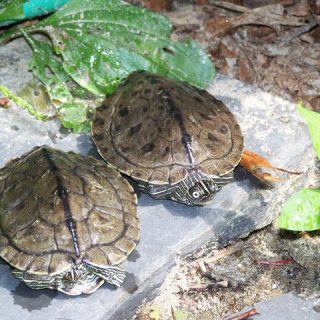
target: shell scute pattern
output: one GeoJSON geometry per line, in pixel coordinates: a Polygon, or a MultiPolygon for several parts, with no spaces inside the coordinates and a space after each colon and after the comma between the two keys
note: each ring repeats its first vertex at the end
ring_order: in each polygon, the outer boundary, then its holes
{"type": "Polygon", "coordinates": [[[119,173],[109,168],[99,161],[93,158],[88,159],[73,153],[67,153],[46,147],[38,147],[27,154],[8,163],[6,167],[0,170],[0,190],[2,190],[0,201],[0,256],[15,268],[37,275],[53,275],[61,273],[70,268],[76,259],[85,259],[88,263],[101,267],[121,263],[134,248],[139,238],[139,227],[136,207],[137,201],[133,190],[129,183],[120,177],[119,173]],[[72,234],[70,227],[71,221],[74,229],[72,234]]]}
{"type": "Polygon", "coordinates": [[[190,85],[147,73],[138,72],[130,75],[114,94],[106,98],[102,106],[98,108],[92,130],[93,138],[101,154],[105,160],[122,172],[137,180],[151,184],[160,185],[175,184],[185,179],[191,170],[196,169],[209,176],[219,177],[227,174],[232,171],[239,162],[243,151],[243,138],[239,127],[233,115],[223,103],[211,96],[208,92],[191,87],[190,85]]]}

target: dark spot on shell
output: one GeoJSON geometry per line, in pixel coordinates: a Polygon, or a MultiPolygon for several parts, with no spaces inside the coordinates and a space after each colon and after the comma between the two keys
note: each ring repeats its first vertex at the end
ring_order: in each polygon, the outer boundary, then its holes
{"type": "Polygon", "coordinates": [[[228,131],[228,126],[226,125],[224,125],[220,127],[220,132],[224,134],[226,134],[228,131]]]}
{"type": "Polygon", "coordinates": [[[155,147],[154,143],[147,143],[149,144],[145,144],[142,148],[142,151],[146,153],[151,152],[154,148],[155,147]]]}
{"type": "Polygon", "coordinates": [[[136,172],[135,175],[137,177],[141,177],[143,175],[139,172],[136,172]]]}
{"type": "Polygon", "coordinates": [[[127,107],[124,107],[120,109],[118,113],[120,115],[118,116],[124,117],[122,116],[127,116],[129,112],[127,107]]]}
{"type": "Polygon", "coordinates": [[[108,109],[110,105],[105,101],[104,101],[100,107],[98,109],[99,111],[103,111],[108,109]]]}
{"type": "Polygon", "coordinates": [[[131,97],[135,97],[141,93],[141,90],[136,90],[131,93],[131,97]]]}
{"type": "Polygon", "coordinates": [[[116,133],[117,132],[120,132],[121,130],[121,126],[119,125],[115,125],[114,129],[116,133]]]}
{"type": "Polygon", "coordinates": [[[95,136],[94,134],[94,139],[97,141],[102,141],[104,139],[104,135],[102,134],[96,134],[95,136]]]}
{"type": "Polygon", "coordinates": [[[200,103],[203,103],[203,101],[200,97],[196,96],[192,97],[195,98],[193,99],[200,103]]]}
{"type": "Polygon", "coordinates": [[[103,154],[107,154],[109,152],[109,148],[105,147],[101,148],[100,149],[101,153],[103,154]]]}
{"type": "Polygon", "coordinates": [[[154,77],[151,77],[150,80],[151,85],[152,84],[156,84],[160,83],[160,80],[154,77]]]}
{"type": "Polygon", "coordinates": [[[161,155],[165,156],[170,152],[170,148],[167,146],[164,150],[163,154],[161,155]]]}
{"type": "Polygon", "coordinates": [[[142,123],[139,123],[139,124],[135,126],[130,128],[129,131],[129,135],[131,136],[139,132],[142,126],[142,123]]]}
{"type": "Polygon", "coordinates": [[[18,205],[17,205],[16,209],[19,210],[23,210],[25,206],[25,205],[23,202],[21,203],[18,205]]]}
{"type": "Polygon", "coordinates": [[[104,126],[105,122],[105,120],[101,118],[96,118],[94,121],[95,125],[100,126],[104,126]]]}
{"type": "Polygon", "coordinates": [[[130,148],[126,146],[120,148],[122,152],[126,153],[131,150],[130,149],[130,148]]]}
{"type": "Polygon", "coordinates": [[[174,112],[174,119],[179,122],[183,122],[183,119],[181,114],[177,112],[174,112]]]}
{"type": "Polygon", "coordinates": [[[235,124],[234,127],[236,130],[240,130],[240,128],[239,124],[235,124]]]}
{"type": "Polygon", "coordinates": [[[207,137],[208,137],[209,140],[213,143],[217,145],[221,144],[221,141],[211,133],[209,132],[207,137]]]}
{"type": "Polygon", "coordinates": [[[206,114],[201,112],[199,112],[199,114],[201,117],[202,118],[206,120],[213,120],[210,118],[211,117],[206,114]]]}

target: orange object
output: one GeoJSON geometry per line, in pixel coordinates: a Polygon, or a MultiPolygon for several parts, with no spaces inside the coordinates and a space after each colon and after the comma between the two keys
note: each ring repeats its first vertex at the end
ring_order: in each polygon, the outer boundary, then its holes
{"type": "Polygon", "coordinates": [[[285,169],[275,167],[267,160],[263,157],[251,151],[245,149],[243,153],[240,161],[240,165],[253,175],[260,180],[264,182],[273,182],[284,181],[286,178],[274,177],[271,173],[267,172],[263,172],[262,168],[263,169],[270,169],[274,171],[279,171],[284,172],[289,174],[293,174],[297,175],[302,173],[289,171],[285,169]]]}

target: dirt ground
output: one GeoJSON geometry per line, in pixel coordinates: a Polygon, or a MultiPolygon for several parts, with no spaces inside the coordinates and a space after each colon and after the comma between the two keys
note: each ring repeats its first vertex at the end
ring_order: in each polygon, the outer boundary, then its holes
{"type": "Polygon", "coordinates": [[[231,0],[225,1],[203,0],[126,0],[137,5],[142,5],[152,10],[161,12],[169,17],[174,27],[174,37],[179,39],[192,36],[208,53],[219,72],[232,76],[244,82],[257,85],[266,91],[271,92],[292,101],[301,100],[315,111],[320,111],[320,1],[316,0],[231,0]]]}
{"type": "Polygon", "coordinates": [[[245,239],[219,251],[207,247],[185,258],[177,260],[177,264],[161,286],[158,296],[154,300],[144,303],[137,311],[135,319],[143,320],[152,319],[152,310],[155,306],[159,307],[161,314],[160,320],[172,319],[171,309],[188,311],[188,319],[197,320],[222,319],[258,302],[292,291],[305,298],[320,298],[319,264],[318,259],[320,251],[320,232],[304,234],[281,231],[272,225],[262,230],[256,232],[245,239]]]}

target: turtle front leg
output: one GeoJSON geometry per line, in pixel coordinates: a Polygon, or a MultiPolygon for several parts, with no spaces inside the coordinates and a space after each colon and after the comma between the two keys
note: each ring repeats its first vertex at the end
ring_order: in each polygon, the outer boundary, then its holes
{"type": "Polygon", "coordinates": [[[124,270],[119,266],[113,266],[103,267],[103,268],[91,265],[92,264],[85,263],[85,268],[86,266],[87,270],[100,277],[106,282],[110,284],[114,285],[118,287],[122,284],[126,276],[126,274],[124,270]]]}

